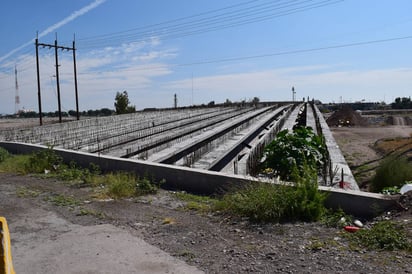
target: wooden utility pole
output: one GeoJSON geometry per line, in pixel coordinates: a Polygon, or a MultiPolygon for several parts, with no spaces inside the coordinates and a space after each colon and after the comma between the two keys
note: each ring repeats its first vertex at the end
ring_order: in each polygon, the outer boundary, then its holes
{"type": "Polygon", "coordinates": [[[39,109],[40,125],[42,125],[42,121],[41,98],[40,76],[39,65],[39,61],[38,50],[39,46],[51,48],[55,48],[55,56],[56,76],[56,80],[58,100],[58,107],[59,121],[61,124],[62,120],[61,106],[60,87],[59,78],[58,49],[70,51],[73,51],[74,76],[75,82],[76,109],[77,116],[77,120],[79,120],[78,92],[77,87],[77,72],[76,68],[75,47],[75,42],[73,39],[73,47],[69,47],[59,46],[57,42],[57,35],[54,44],[49,44],[39,43],[37,37],[35,41],[36,53],[37,74],[38,90],[38,97],[39,109]]]}
{"type": "Polygon", "coordinates": [[[42,122],[42,113],[41,96],[40,78],[39,65],[38,47],[39,46],[38,39],[38,38],[35,39],[36,53],[36,59],[37,73],[37,77],[38,95],[38,103],[39,111],[40,127],[43,123],[42,122]]]}
{"type": "Polygon", "coordinates": [[[76,60],[75,49],[75,38],[73,41],[73,48],[72,46],[73,51],[73,55],[74,73],[74,81],[75,89],[76,107],[76,117],[78,121],[80,119],[79,114],[79,108],[78,95],[77,78],[76,60]]]}

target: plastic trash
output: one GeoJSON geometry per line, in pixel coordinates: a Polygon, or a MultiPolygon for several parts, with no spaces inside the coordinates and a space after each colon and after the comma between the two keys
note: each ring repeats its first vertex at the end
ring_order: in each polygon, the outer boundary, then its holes
{"type": "Polygon", "coordinates": [[[354,223],[355,226],[361,228],[363,227],[363,223],[361,221],[357,220],[355,220],[354,223]]]}
{"type": "Polygon", "coordinates": [[[403,185],[400,190],[400,194],[402,194],[402,195],[409,191],[412,191],[412,184],[410,183],[403,185]]]}
{"type": "Polygon", "coordinates": [[[345,226],[344,229],[349,232],[353,233],[359,230],[360,229],[359,227],[351,226],[345,226]]]}

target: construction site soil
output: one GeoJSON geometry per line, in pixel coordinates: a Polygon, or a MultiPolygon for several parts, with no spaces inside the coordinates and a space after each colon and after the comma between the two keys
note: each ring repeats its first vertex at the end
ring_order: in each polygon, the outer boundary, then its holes
{"type": "MultiPolygon", "coordinates": [[[[13,249],[13,233],[17,231],[23,235],[33,233],[26,228],[14,225],[20,220],[29,219],[34,209],[52,213],[69,223],[84,227],[109,224],[120,228],[175,257],[207,273],[412,273],[412,254],[405,251],[376,251],[352,247],[343,228],[330,228],[320,223],[254,224],[245,219],[235,218],[217,213],[207,213],[188,209],[185,202],[179,199],[175,192],[162,190],[157,194],[134,199],[112,200],[95,200],[91,189],[51,179],[0,173],[0,215],[6,217],[10,225],[13,249]],[[73,197],[78,203],[57,203],[49,197],[73,197]]],[[[351,165],[355,166],[379,158],[379,154],[373,148],[373,144],[382,138],[409,137],[412,132],[412,127],[392,127],[344,127],[332,129],[337,142],[351,165]]],[[[404,225],[412,238],[412,200],[410,195],[402,198],[404,210],[387,212],[373,220],[361,220],[367,227],[379,219],[392,219],[404,225]]],[[[30,246],[33,237],[25,237],[24,245],[30,246]]],[[[59,239],[59,234],[51,233],[50,240],[55,241],[59,239]]],[[[145,272],[148,273],[173,273],[169,270],[162,271],[145,272]]],[[[50,228],[45,223],[40,229],[47,232],[50,228]]],[[[88,234],[92,246],[94,234],[88,234]]],[[[100,269],[95,273],[106,273],[106,269],[100,269]]],[[[19,257],[14,257],[15,264],[19,264],[19,257]]],[[[15,240],[14,244],[23,244],[15,240]]],[[[21,273],[33,273],[28,270],[21,273]]]]}

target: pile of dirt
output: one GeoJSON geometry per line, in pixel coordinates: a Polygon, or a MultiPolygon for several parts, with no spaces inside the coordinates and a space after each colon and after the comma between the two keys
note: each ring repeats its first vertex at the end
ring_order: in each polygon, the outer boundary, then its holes
{"type": "Polygon", "coordinates": [[[339,110],[335,112],[326,120],[327,124],[331,127],[338,126],[336,127],[349,126],[367,126],[367,120],[361,116],[358,112],[354,111],[351,107],[347,106],[344,106],[339,110]]]}

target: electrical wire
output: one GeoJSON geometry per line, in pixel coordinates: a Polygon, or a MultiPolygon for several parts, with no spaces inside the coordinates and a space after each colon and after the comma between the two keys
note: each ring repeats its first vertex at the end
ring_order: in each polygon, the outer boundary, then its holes
{"type": "MultiPolygon", "coordinates": [[[[306,53],[322,51],[336,49],[367,45],[384,43],[412,39],[412,35],[407,36],[397,37],[383,39],[364,41],[349,43],[333,45],[321,47],[304,49],[287,51],[268,53],[257,55],[244,56],[223,58],[221,59],[215,59],[200,61],[191,62],[191,63],[174,64],[158,66],[149,66],[136,68],[122,69],[122,71],[131,71],[150,70],[163,69],[171,67],[180,67],[202,65],[218,63],[223,63],[241,61],[245,60],[272,57],[278,56],[299,54],[306,53]]],[[[80,73],[80,75],[94,74],[93,72],[80,73]]]]}
{"type": "MultiPolygon", "coordinates": [[[[301,1],[299,0],[283,2],[279,1],[274,2],[272,1],[263,3],[245,8],[239,9],[189,21],[182,22],[177,24],[165,24],[161,23],[151,26],[162,26],[156,28],[144,27],[137,29],[133,32],[125,31],[117,33],[109,34],[100,38],[86,39],[88,38],[79,39],[78,47],[84,49],[108,46],[112,45],[132,43],[145,41],[153,37],[158,37],[163,40],[174,39],[239,26],[263,21],[279,17],[339,3],[345,0],[324,0],[322,1],[308,0],[301,1]]],[[[171,21],[178,21],[178,19],[171,21]]]]}

